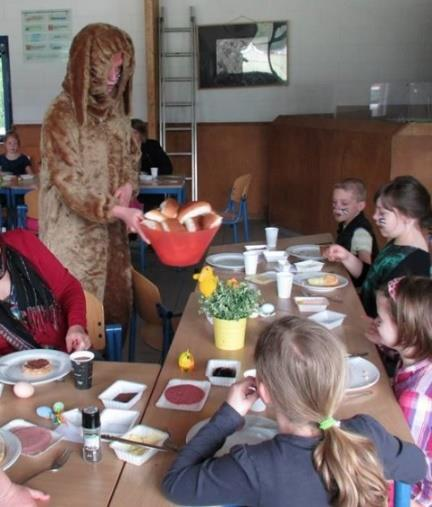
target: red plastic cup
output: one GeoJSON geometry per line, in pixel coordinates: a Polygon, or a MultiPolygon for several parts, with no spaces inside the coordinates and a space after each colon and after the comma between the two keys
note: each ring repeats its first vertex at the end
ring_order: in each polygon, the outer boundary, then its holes
{"type": "Polygon", "coordinates": [[[144,234],[151,242],[153,248],[162,263],[170,266],[181,267],[194,265],[200,262],[211,242],[219,229],[220,226],[195,232],[171,232],[149,229],[144,225],[140,225],[144,234]]]}

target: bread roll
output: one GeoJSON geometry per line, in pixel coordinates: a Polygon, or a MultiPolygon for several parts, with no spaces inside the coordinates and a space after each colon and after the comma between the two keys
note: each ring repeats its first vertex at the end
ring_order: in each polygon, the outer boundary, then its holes
{"type": "Polygon", "coordinates": [[[152,220],[161,223],[166,220],[167,220],[167,217],[158,210],[156,209],[154,209],[149,211],[144,214],[144,217],[150,220],[152,220]]]}
{"type": "Polygon", "coordinates": [[[162,230],[166,231],[167,232],[186,232],[186,231],[185,227],[181,224],[180,224],[178,220],[174,218],[175,219],[168,219],[164,220],[161,224],[162,230]]]}
{"type": "Polygon", "coordinates": [[[219,215],[213,212],[201,216],[200,218],[201,228],[204,229],[210,229],[216,227],[220,225],[222,221],[222,217],[219,215]]]}
{"type": "Polygon", "coordinates": [[[178,214],[178,218],[179,222],[183,224],[187,218],[193,218],[198,216],[207,214],[212,212],[211,206],[208,202],[202,201],[194,201],[187,204],[181,208],[178,214]]]}
{"type": "Polygon", "coordinates": [[[168,218],[177,218],[178,212],[180,207],[178,203],[175,199],[171,198],[166,198],[160,205],[160,212],[168,218]]]}
{"type": "Polygon", "coordinates": [[[139,223],[142,225],[143,225],[148,228],[154,230],[162,230],[161,223],[157,222],[153,220],[145,219],[144,219],[139,223]]]}
{"type": "Polygon", "coordinates": [[[192,218],[188,218],[184,221],[184,225],[187,231],[190,232],[195,232],[200,230],[201,228],[200,217],[196,217],[192,218]]]}

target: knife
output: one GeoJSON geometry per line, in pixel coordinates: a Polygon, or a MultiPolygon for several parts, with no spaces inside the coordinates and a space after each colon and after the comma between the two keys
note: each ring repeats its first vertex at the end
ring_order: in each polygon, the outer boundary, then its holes
{"type": "Polygon", "coordinates": [[[166,451],[179,452],[175,449],[170,447],[161,446],[149,443],[139,442],[116,436],[107,434],[102,434],[100,439],[107,440],[127,444],[134,446],[140,446],[144,447],[158,450],[162,451],[166,451]]]}

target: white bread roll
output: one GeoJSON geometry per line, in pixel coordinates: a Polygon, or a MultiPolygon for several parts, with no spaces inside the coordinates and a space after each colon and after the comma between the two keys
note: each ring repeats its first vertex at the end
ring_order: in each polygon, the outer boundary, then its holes
{"type": "Polygon", "coordinates": [[[187,218],[184,222],[184,225],[187,231],[190,232],[195,232],[201,229],[200,218],[202,217],[195,217],[191,218],[187,218]]]}
{"type": "Polygon", "coordinates": [[[179,210],[180,207],[178,203],[175,199],[171,198],[166,198],[160,205],[160,209],[161,213],[167,217],[172,219],[177,217],[179,210]]]}
{"type": "Polygon", "coordinates": [[[213,212],[207,214],[200,217],[200,222],[202,230],[203,229],[210,229],[216,227],[217,227],[221,224],[222,220],[222,216],[219,215],[213,212]]]}
{"type": "Polygon", "coordinates": [[[143,225],[148,228],[154,230],[162,230],[161,223],[157,222],[153,220],[148,219],[144,219],[142,220],[141,220],[140,224],[143,225]]]}
{"type": "Polygon", "coordinates": [[[175,219],[168,219],[164,220],[161,224],[162,229],[167,232],[186,232],[185,228],[178,220],[174,218],[175,219]]]}
{"type": "Polygon", "coordinates": [[[206,214],[211,213],[212,209],[209,203],[204,201],[193,201],[183,206],[180,210],[177,217],[180,223],[184,223],[186,219],[195,217],[206,214]]]}
{"type": "Polygon", "coordinates": [[[168,219],[167,218],[167,217],[161,213],[158,209],[154,209],[149,211],[144,214],[144,217],[150,220],[157,221],[155,222],[161,223],[168,219]]]}

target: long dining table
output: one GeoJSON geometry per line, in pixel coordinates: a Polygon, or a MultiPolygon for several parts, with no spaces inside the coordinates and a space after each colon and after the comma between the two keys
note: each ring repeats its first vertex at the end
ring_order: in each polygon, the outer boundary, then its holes
{"type": "MultiPolygon", "coordinates": [[[[155,427],[168,428],[174,441],[179,445],[184,444],[187,433],[198,422],[211,417],[226,397],[227,388],[212,386],[207,401],[200,412],[180,411],[155,407],[169,380],[175,378],[197,380],[205,380],[205,370],[208,359],[233,359],[241,362],[241,374],[247,369],[254,367],[253,352],[259,334],[272,320],[285,315],[300,315],[292,297],[300,294],[300,288],[294,285],[291,299],[284,300],[277,298],[275,281],[258,287],[262,293],[263,301],[272,303],[276,310],[274,317],[248,319],[245,348],[235,351],[225,351],[215,348],[212,327],[204,315],[199,313],[199,293],[196,291],[190,295],[171,347],[154,389],[143,418],[143,423],[155,427]],[[179,354],[188,348],[193,353],[195,360],[195,370],[184,374],[179,368],[177,362],[179,354]]],[[[342,326],[333,331],[346,346],[348,353],[357,354],[367,354],[367,359],[377,366],[381,375],[377,383],[363,391],[346,395],[336,416],[345,419],[359,413],[370,414],[383,424],[389,431],[403,439],[412,441],[407,424],[392,391],[390,383],[375,347],[364,337],[368,322],[353,284],[349,281],[348,285],[329,294],[332,298],[329,309],[347,314],[342,326]]],[[[123,469],[109,505],[113,507],[122,507],[126,505],[137,507],[155,507],[172,505],[161,493],[160,485],[164,474],[175,456],[171,453],[159,453],[141,467],[127,464],[123,469]]],[[[305,244],[320,244],[324,246],[332,242],[331,234],[321,234],[280,239],[276,248],[284,249],[292,245],[305,244]]],[[[244,251],[243,243],[213,247],[209,250],[209,254],[244,251]]],[[[217,274],[224,278],[236,277],[241,279],[245,274],[241,271],[227,271],[216,269],[217,274]]],[[[348,276],[341,265],[326,262],[324,270],[348,276]]],[[[276,268],[262,260],[259,265],[259,271],[267,271],[276,268]]],[[[271,409],[267,409],[259,415],[272,417],[271,409]]]]}
{"type": "MultiPolygon", "coordinates": [[[[50,494],[51,498],[47,505],[51,507],[107,507],[116,488],[125,464],[117,458],[106,442],[102,442],[102,462],[95,464],[86,463],[82,457],[82,444],[61,440],[39,456],[31,457],[21,455],[18,460],[6,473],[13,480],[44,491],[50,494]],[[64,448],[69,448],[73,451],[65,465],[57,472],[46,471],[27,482],[27,478],[38,472],[49,468],[55,458],[61,454],[64,448]]],[[[147,406],[160,370],[160,364],[127,363],[95,361],[92,387],[87,390],[76,390],[70,374],[62,380],[35,386],[35,394],[29,399],[19,399],[12,393],[12,386],[5,384],[0,403],[0,425],[2,426],[13,419],[23,419],[38,425],[54,429],[49,420],[43,419],[36,414],[36,408],[40,406],[51,406],[58,401],[63,402],[66,410],[95,405],[102,411],[104,407],[98,395],[118,379],[141,383],[147,386],[141,399],[131,409],[139,412],[138,421],[140,421],[147,406]]]]}

